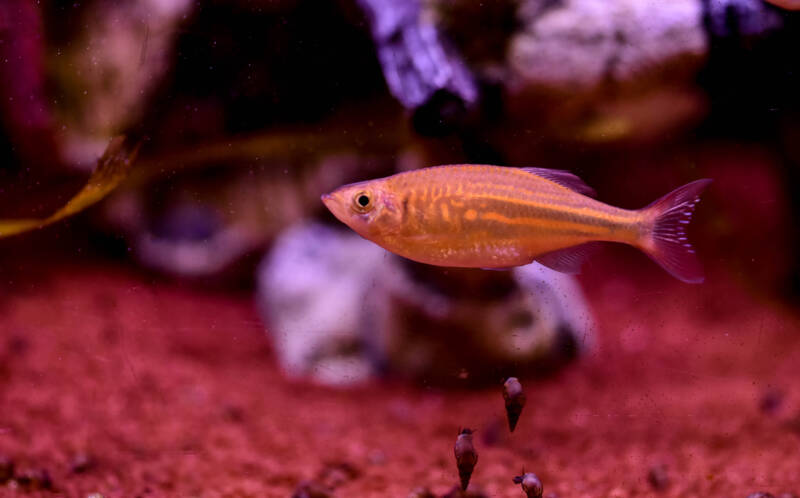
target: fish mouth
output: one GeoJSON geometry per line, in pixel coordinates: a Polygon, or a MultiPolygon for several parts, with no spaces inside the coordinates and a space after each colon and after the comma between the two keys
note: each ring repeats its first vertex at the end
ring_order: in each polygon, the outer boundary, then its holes
{"type": "Polygon", "coordinates": [[[343,221],[340,204],[336,198],[333,194],[323,194],[320,198],[322,202],[325,206],[335,217],[341,221],[343,221]]]}

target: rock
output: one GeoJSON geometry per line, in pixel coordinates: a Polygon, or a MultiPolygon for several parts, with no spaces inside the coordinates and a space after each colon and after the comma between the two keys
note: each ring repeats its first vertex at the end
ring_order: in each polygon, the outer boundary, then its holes
{"type": "Polygon", "coordinates": [[[669,2],[642,2],[635,0],[616,0],[600,3],[589,0],[566,0],[562,2],[525,1],[519,8],[518,18],[523,27],[512,36],[508,46],[505,70],[509,98],[506,108],[511,119],[543,128],[557,140],[587,143],[612,143],[657,140],[670,132],[684,129],[694,124],[706,114],[705,99],[694,81],[708,54],[707,38],[702,22],[702,3],[695,0],[680,0],[669,2]]]}
{"type": "Polygon", "coordinates": [[[348,481],[358,477],[361,473],[352,465],[345,462],[339,462],[337,463],[330,463],[318,472],[317,479],[302,481],[297,487],[292,495],[292,498],[333,498],[335,489],[348,481]]]}
{"type": "Polygon", "coordinates": [[[784,392],[778,389],[770,388],[763,393],[759,402],[759,408],[762,413],[769,415],[774,415],[779,412],[784,402],[785,396],[784,392]]]}
{"type": "Polygon", "coordinates": [[[488,496],[480,487],[475,486],[471,486],[466,490],[462,490],[458,485],[454,485],[450,490],[445,493],[441,495],[441,498],[488,498],[489,494],[488,496]]]}
{"type": "Polygon", "coordinates": [[[635,0],[617,0],[599,3],[592,0],[567,0],[543,5],[539,0],[522,2],[517,14],[524,27],[514,35],[509,45],[508,60],[511,77],[519,85],[557,88],[559,92],[587,90],[602,83],[618,84],[666,66],[677,59],[701,60],[707,51],[705,35],[702,24],[702,4],[695,0],[679,0],[668,2],[642,2],[635,0]]]}
{"type": "Polygon", "coordinates": [[[314,481],[305,481],[300,483],[292,495],[292,498],[331,498],[334,496],[330,489],[314,481]]]}
{"type": "Polygon", "coordinates": [[[359,4],[367,15],[378,55],[388,87],[394,96],[407,108],[415,109],[429,102],[435,94],[444,92],[455,97],[467,107],[477,101],[478,92],[472,76],[457,53],[445,41],[441,35],[438,26],[422,15],[421,1],[415,0],[358,0],[359,4]]]}
{"type": "Polygon", "coordinates": [[[172,62],[172,47],[180,25],[195,6],[190,0],[135,0],[130,2],[114,3],[100,2],[83,11],[82,19],[72,19],[74,25],[84,27],[74,38],[51,52],[49,62],[53,69],[52,76],[60,90],[57,102],[64,138],[65,155],[74,164],[90,168],[103,150],[110,137],[137,122],[144,114],[148,97],[152,96],[172,62]]]}
{"type": "MultiPolygon", "coordinates": [[[[254,269],[265,248],[286,227],[310,217],[324,207],[320,201],[320,194],[360,176],[378,176],[393,167],[392,160],[366,159],[351,153],[329,154],[317,161],[310,159],[303,167],[303,171],[294,171],[291,165],[280,158],[282,150],[265,151],[265,167],[257,168],[233,159],[223,167],[206,164],[202,150],[198,157],[187,157],[188,149],[174,154],[179,158],[169,161],[193,163],[178,179],[150,170],[148,180],[118,190],[105,204],[105,221],[108,229],[123,234],[130,251],[142,266],[168,276],[203,283],[229,283],[252,282],[254,269]]],[[[303,138],[287,134],[278,140],[289,149],[305,147],[303,138]]],[[[248,139],[231,144],[230,150],[249,149],[248,139]]],[[[159,160],[144,160],[151,165],[160,168],[159,160]]],[[[265,134],[255,142],[269,141],[265,134]]],[[[212,143],[208,146],[214,149],[221,145],[212,143]]]]}
{"type": "Polygon", "coordinates": [[[409,494],[407,498],[437,498],[427,487],[415,487],[409,494]]]}
{"type": "Polygon", "coordinates": [[[31,469],[27,470],[21,471],[15,475],[15,481],[20,488],[27,490],[53,490],[53,483],[50,475],[48,469],[31,469]]]}
{"type": "Polygon", "coordinates": [[[545,370],[573,357],[581,347],[591,345],[592,319],[580,290],[572,277],[534,264],[503,272],[433,267],[391,257],[378,270],[378,284],[367,294],[362,333],[371,350],[378,352],[387,372],[393,375],[438,384],[479,384],[495,382],[498,372],[519,375],[545,370]],[[584,333],[588,341],[577,341],[584,333]]]}
{"type": "Polygon", "coordinates": [[[134,243],[136,257],[143,266],[175,277],[194,278],[214,276],[222,274],[250,252],[263,246],[263,240],[253,236],[243,228],[232,223],[225,224],[220,220],[219,213],[210,207],[197,204],[184,203],[166,212],[162,218],[156,220],[154,231],[143,230],[137,234],[134,243]]]}
{"type": "Polygon", "coordinates": [[[490,130],[492,141],[511,161],[524,160],[537,152],[535,144],[521,145],[519,130],[525,129],[551,141],[596,144],[658,141],[666,135],[683,130],[697,123],[707,112],[705,97],[696,84],[697,75],[705,63],[709,48],[703,18],[703,3],[697,0],[681,0],[666,2],[568,0],[558,1],[524,0],[516,2],[504,0],[485,5],[465,0],[433,0],[428,2],[430,14],[451,38],[478,80],[501,88],[504,119],[497,130],[490,130]],[[522,148],[512,156],[507,151],[522,148]]]}
{"type": "Polygon", "coordinates": [[[346,462],[331,462],[327,464],[318,472],[316,480],[325,487],[331,489],[335,489],[347,482],[360,477],[361,472],[357,467],[350,463],[346,462]]]}
{"type": "Polygon", "coordinates": [[[0,485],[5,483],[10,480],[13,479],[14,475],[15,465],[13,460],[8,457],[4,455],[0,454],[0,485]]]}
{"type": "Polygon", "coordinates": [[[356,236],[318,224],[292,226],[279,236],[258,271],[258,300],[280,364],[288,375],[295,377],[306,376],[325,384],[351,384],[366,380],[374,373],[374,360],[365,349],[361,334],[361,325],[364,295],[369,287],[376,284],[373,273],[387,256],[384,250],[356,236]]]}
{"type": "Polygon", "coordinates": [[[88,472],[95,468],[97,464],[96,460],[90,455],[85,453],[78,453],[72,460],[70,467],[70,472],[75,474],[79,474],[88,472]]]}
{"type": "Polygon", "coordinates": [[[482,384],[496,381],[498,372],[529,373],[559,365],[592,344],[593,319],[575,279],[535,264],[504,272],[439,268],[413,263],[398,257],[348,231],[317,224],[295,225],[280,235],[258,271],[258,300],[280,363],[289,376],[306,376],[326,384],[349,384],[363,381],[380,373],[444,384],[482,384]]]}
{"type": "Polygon", "coordinates": [[[709,32],[716,37],[749,37],[762,35],[782,27],[783,23],[781,16],[778,11],[761,0],[715,0],[708,3],[709,32]]]}
{"type": "Polygon", "coordinates": [[[665,465],[654,465],[649,470],[647,476],[648,481],[653,489],[657,491],[665,491],[670,485],[670,480],[667,468],[665,465]]]}

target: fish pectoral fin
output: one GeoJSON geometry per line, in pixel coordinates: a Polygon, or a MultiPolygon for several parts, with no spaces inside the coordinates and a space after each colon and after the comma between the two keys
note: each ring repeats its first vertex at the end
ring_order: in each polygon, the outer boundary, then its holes
{"type": "Polygon", "coordinates": [[[580,178],[569,171],[552,169],[527,167],[528,168],[522,168],[523,170],[560,185],[581,194],[592,197],[596,196],[595,190],[589,186],[580,178]]]}
{"type": "Polygon", "coordinates": [[[560,272],[570,274],[579,274],[584,261],[593,253],[598,249],[601,243],[597,242],[586,243],[550,252],[536,257],[535,261],[547,267],[560,272]]]}

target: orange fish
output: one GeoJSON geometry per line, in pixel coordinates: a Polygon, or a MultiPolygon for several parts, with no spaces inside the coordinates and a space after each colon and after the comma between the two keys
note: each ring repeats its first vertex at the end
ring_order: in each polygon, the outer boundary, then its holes
{"type": "Polygon", "coordinates": [[[398,255],[420,262],[439,266],[500,269],[528,264],[534,261],[564,273],[577,273],[585,257],[595,242],[605,241],[627,243],[642,250],[676,278],[689,283],[703,282],[702,268],[686,236],[686,230],[701,193],[712,180],[698,180],[681,187],[642,209],[630,210],[614,207],[591,198],[594,192],[576,176],[566,171],[537,168],[517,168],[481,165],[449,165],[410,171],[379,179],[346,185],[322,197],[322,201],[336,217],[363,237],[398,255]]]}
{"type": "Polygon", "coordinates": [[[779,7],[789,10],[800,10],[800,0],[765,0],[768,2],[779,7]]]}

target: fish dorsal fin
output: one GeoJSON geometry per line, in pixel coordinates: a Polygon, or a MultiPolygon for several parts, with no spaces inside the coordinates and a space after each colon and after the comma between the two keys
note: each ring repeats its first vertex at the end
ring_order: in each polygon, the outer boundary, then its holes
{"type": "Polygon", "coordinates": [[[531,173],[545,179],[549,180],[562,186],[570,189],[578,193],[592,197],[596,196],[596,192],[581,179],[569,171],[552,169],[527,167],[522,169],[527,172],[531,173]]]}
{"type": "Polygon", "coordinates": [[[534,259],[541,264],[556,271],[569,274],[578,274],[584,261],[599,247],[600,242],[590,242],[547,253],[534,259]]]}

